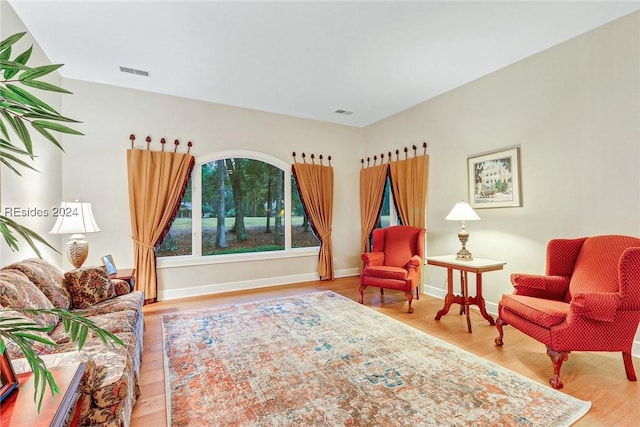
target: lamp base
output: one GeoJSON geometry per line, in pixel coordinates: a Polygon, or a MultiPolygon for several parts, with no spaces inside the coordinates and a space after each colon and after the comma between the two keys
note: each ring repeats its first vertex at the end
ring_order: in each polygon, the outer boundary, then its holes
{"type": "Polygon", "coordinates": [[[469,261],[473,260],[473,256],[472,255],[466,248],[462,248],[461,250],[457,252],[456,256],[456,260],[465,261],[469,261]]]}
{"type": "Polygon", "coordinates": [[[83,239],[84,236],[73,235],[66,245],[67,247],[67,257],[70,262],[76,269],[80,268],[85,261],[88,255],[89,250],[89,246],[88,241],[83,239]]]}

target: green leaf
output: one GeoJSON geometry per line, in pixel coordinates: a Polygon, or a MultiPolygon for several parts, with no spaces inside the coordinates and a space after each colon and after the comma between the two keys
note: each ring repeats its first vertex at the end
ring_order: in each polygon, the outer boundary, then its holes
{"type": "Polygon", "coordinates": [[[32,165],[26,162],[21,159],[16,157],[11,154],[4,152],[0,152],[0,161],[8,167],[15,173],[21,177],[21,173],[17,170],[13,164],[17,164],[17,165],[34,171],[38,171],[32,165]]]}
{"type": "MultiPolygon", "coordinates": [[[[26,65],[26,63],[30,57],[32,52],[32,46],[31,46],[24,52],[15,58],[15,62],[25,65],[26,65]]],[[[15,76],[18,72],[18,70],[6,70],[4,75],[6,80],[10,79],[15,76]]]]}
{"type": "MultiPolygon", "coordinates": [[[[22,239],[26,241],[39,258],[41,255],[40,251],[36,245],[36,242],[41,243],[58,253],[60,252],[50,244],[42,237],[34,231],[21,225],[10,218],[0,214],[0,223],[4,224],[6,229],[8,229],[9,234],[2,233],[8,245],[15,251],[10,242],[16,239],[11,229],[17,233],[22,239]]],[[[17,245],[13,245],[17,248],[17,245]]]]}
{"type": "Polygon", "coordinates": [[[15,120],[16,127],[14,129],[25,147],[26,151],[30,153],[33,159],[33,146],[31,136],[22,119],[16,115],[15,120]]]}
{"type": "Polygon", "coordinates": [[[58,86],[49,83],[33,80],[25,80],[20,82],[26,86],[33,87],[37,89],[48,91],[64,93],[71,94],[72,92],[58,86]]]}
{"type": "Polygon", "coordinates": [[[0,69],[11,70],[30,70],[30,67],[27,66],[15,61],[5,60],[0,60],[0,69]]]}
{"type": "Polygon", "coordinates": [[[5,125],[3,121],[0,118],[0,130],[4,136],[7,140],[10,139],[5,125]]]}
{"type": "Polygon", "coordinates": [[[11,84],[6,84],[6,86],[9,90],[17,95],[23,99],[27,101],[26,103],[35,107],[41,107],[57,115],[60,115],[56,110],[40,99],[27,91],[18,86],[11,84]]]}
{"type": "Polygon", "coordinates": [[[0,51],[2,51],[10,47],[11,46],[23,37],[26,33],[27,32],[20,32],[22,33],[17,33],[10,36],[0,42],[0,51]]]}
{"type": "Polygon", "coordinates": [[[40,127],[45,129],[49,129],[63,133],[77,135],[83,135],[83,133],[73,129],[61,124],[49,121],[39,120],[34,120],[31,124],[35,127],[40,127]]]}
{"type": "Polygon", "coordinates": [[[62,67],[65,64],[54,64],[50,65],[47,65],[36,67],[24,72],[19,76],[19,80],[23,83],[25,81],[34,80],[50,73],[62,67]]]}
{"type": "Polygon", "coordinates": [[[1,51],[0,52],[0,60],[7,60],[10,58],[11,52],[12,51],[11,47],[7,47],[7,48],[1,51]]]}
{"type": "Polygon", "coordinates": [[[22,116],[25,118],[29,118],[49,120],[61,121],[73,123],[81,123],[80,121],[63,116],[50,114],[43,112],[33,112],[26,113],[22,116]]]}
{"type": "Polygon", "coordinates": [[[0,150],[5,151],[10,151],[18,154],[25,155],[29,155],[29,153],[15,146],[8,141],[1,138],[0,139],[0,150]]]}

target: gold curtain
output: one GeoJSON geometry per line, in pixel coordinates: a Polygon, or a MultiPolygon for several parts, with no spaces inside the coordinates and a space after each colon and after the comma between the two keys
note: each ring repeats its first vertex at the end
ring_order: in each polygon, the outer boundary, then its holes
{"type": "Polygon", "coordinates": [[[390,174],[391,186],[400,218],[403,224],[426,229],[426,208],[428,176],[428,163],[429,157],[427,154],[403,160],[394,161],[390,163],[390,174]]]}
{"type": "MultiPolygon", "coordinates": [[[[361,253],[370,252],[370,235],[379,217],[382,205],[386,178],[388,169],[388,164],[381,165],[360,169],[360,201],[361,223],[361,253]]],[[[360,260],[360,269],[361,271],[364,263],[360,260]]]]}
{"type": "Polygon", "coordinates": [[[145,300],[153,302],[157,299],[157,283],[155,246],[168,229],[177,212],[190,175],[194,164],[194,158],[191,154],[137,149],[128,149],[127,156],[130,214],[131,218],[132,236],[134,243],[134,259],[136,271],[136,288],[143,290],[145,294],[145,300]]]}
{"type": "Polygon", "coordinates": [[[333,183],[334,179],[333,168],[329,166],[301,163],[293,163],[292,170],[295,177],[301,200],[312,227],[320,240],[320,249],[318,267],[318,273],[321,280],[334,280],[334,274],[332,241],[331,237],[333,202],[333,183]]]}

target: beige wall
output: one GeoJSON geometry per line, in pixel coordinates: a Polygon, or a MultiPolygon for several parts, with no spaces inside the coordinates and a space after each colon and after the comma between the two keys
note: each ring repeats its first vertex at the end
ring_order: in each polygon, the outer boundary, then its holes
{"type": "MultiPolygon", "coordinates": [[[[364,147],[371,152],[384,152],[399,145],[427,140],[429,144],[430,164],[428,211],[428,255],[454,254],[460,247],[456,234],[460,224],[443,220],[456,201],[467,198],[466,156],[515,145],[521,146],[522,208],[477,209],[482,221],[468,222],[470,238],[467,246],[476,257],[504,260],[507,264],[504,271],[486,274],[484,278],[484,294],[493,313],[502,292],[512,292],[508,274],[515,272],[544,273],[546,243],[553,237],[574,237],[610,233],[640,236],[640,35],[640,13],[635,13],[496,72],[365,128],[363,133],[364,147]]],[[[426,292],[442,296],[445,288],[445,269],[427,267],[426,292]]]]}

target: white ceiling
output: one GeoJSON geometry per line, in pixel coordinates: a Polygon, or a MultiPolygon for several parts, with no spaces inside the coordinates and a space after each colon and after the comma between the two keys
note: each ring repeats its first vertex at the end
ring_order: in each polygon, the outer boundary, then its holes
{"type": "Polygon", "coordinates": [[[113,85],[361,127],[382,119],[620,17],[640,9],[640,1],[501,2],[495,1],[454,2],[448,1],[303,2],[179,1],[128,1],[10,0],[13,7],[52,62],[66,64],[60,71],[64,77],[113,85]],[[150,77],[121,73],[119,66],[149,71],[150,77]],[[337,109],[352,111],[352,116],[334,114],[337,109]]]}

